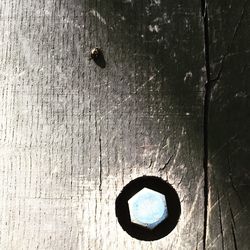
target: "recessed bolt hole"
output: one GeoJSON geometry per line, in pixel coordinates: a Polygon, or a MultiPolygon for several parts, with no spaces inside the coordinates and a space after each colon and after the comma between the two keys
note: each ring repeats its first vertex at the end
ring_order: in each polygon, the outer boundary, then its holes
{"type": "Polygon", "coordinates": [[[167,235],[174,229],[178,222],[181,211],[181,208],[179,198],[173,187],[162,179],[154,176],[144,176],[136,179],[127,184],[116,199],[116,215],[121,226],[128,234],[134,238],[141,240],[150,241],[159,239],[167,235]]]}

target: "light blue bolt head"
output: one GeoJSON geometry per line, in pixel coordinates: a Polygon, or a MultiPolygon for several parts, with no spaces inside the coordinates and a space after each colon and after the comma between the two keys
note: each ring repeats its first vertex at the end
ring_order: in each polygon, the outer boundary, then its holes
{"type": "Polygon", "coordinates": [[[156,191],[152,190],[148,188],[144,188],[138,192],[132,197],[128,200],[129,210],[131,221],[132,222],[136,224],[140,225],[149,229],[153,229],[168,217],[168,212],[166,200],[164,195],[156,191]]]}

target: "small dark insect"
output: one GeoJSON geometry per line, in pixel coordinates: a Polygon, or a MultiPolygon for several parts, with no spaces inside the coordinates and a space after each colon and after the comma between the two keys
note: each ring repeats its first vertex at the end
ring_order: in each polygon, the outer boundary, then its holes
{"type": "Polygon", "coordinates": [[[89,59],[94,61],[96,64],[97,65],[102,68],[105,68],[106,67],[106,63],[103,52],[101,48],[96,47],[92,49],[90,54],[90,58],[89,59]]]}
{"type": "Polygon", "coordinates": [[[94,60],[97,60],[101,55],[102,57],[102,50],[99,48],[97,47],[91,50],[90,58],[94,60]]]}

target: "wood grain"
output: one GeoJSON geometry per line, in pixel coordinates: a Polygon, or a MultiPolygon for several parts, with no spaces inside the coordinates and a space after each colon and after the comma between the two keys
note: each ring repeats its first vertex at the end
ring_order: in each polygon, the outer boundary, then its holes
{"type": "MultiPolygon", "coordinates": [[[[0,0],[0,215],[0,249],[66,249],[202,249],[204,218],[203,127],[204,87],[206,80],[203,33],[200,2],[194,1],[142,1],[46,0],[27,1],[9,0],[0,0]],[[170,182],[177,191],[181,199],[182,213],[178,225],[169,236],[154,242],[144,242],[133,239],[122,230],[115,216],[115,199],[125,184],[131,180],[142,175],[157,175],[170,182]],[[106,68],[102,69],[89,59],[90,50],[96,46],[101,47],[107,64],[106,68]]],[[[239,249],[246,249],[248,242],[246,235],[249,227],[246,223],[249,201],[239,207],[237,193],[242,192],[241,201],[249,192],[249,176],[248,167],[249,139],[245,136],[249,119],[249,89],[247,82],[249,71],[248,35],[249,15],[244,20],[238,38],[234,40],[236,54],[226,60],[224,64],[234,65],[237,73],[239,56],[244,55],[242,67],[244,74],[235,75],[229,66],[223,75],[211,99],[211,110],[209,151],[212,168],[209,172],[209,215],[207,249],[234,249],[236,243],[239,249]],[[226,157],[235,170],[224,172],[226,157]],[[227,119],[232,109],[238,118],[227,119]],[[238,135],[238,129],[244,120],[245,125],[238,135]],[[238,94],[233,101],[228,97],[238,94]],[[227,80],[231,90],[225,87],[227,80]],[[218,118],[218,109],[222,115],[218,118]],[[225,131],[225,124],[230,124],[225,131]],[[231,148],[231,141],[235,143],[231,148]]],[[[210,11],[214,19],[211,23],[211,39],[218,39],[211,46],[211,67],[225,50],[226,41],[230,39],[220,31],[228,28],[217,15],[217,10],[237,11],[232,21],[234,25],[239,18],[242,5],[231,7],[223,1],[226,6],[212,3],[210,11]]],[[[231,21],[231,14],[220,14],[231,21]]],[[[212,74],[216,75],[216,66],[212,74]]]]}
{"type": "Polygon", "coordinates": [[[248,131],[250,123],[249,94],[249,79],[250,75],[249,66],[250,57],[249,53],[250,35],[248,31],[250,27],[250,6],[249,1],[230,1],[229,4],[225,2],[211,4],[210,11],[211,20],[210,25],[211,49],[212,78],[215,80],[210,103],[211,106],[209,128],[210,126],[209,147],[210,155],[209,159],[210,169],[210,179],[209,226],[208,249],[249,249],[249,222],[250,214],[249,210],[250,206],[249,185],[250,139],[248,131]]]}

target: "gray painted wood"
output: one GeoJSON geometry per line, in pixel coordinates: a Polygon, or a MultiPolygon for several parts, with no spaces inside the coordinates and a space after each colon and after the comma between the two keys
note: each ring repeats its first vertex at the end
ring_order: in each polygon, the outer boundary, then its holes
{"type": "MultiPolygon", "coordinates": [[[[204,85],[206,81],[203,34],[203,26],[200,11],[200,3],[196,1],[116,1],[42,0],[32,1],[0,0],[0,149],[0,249],[196,249],[202,249],[203,243],[204,210],[203,143],[203,115],[204,85]],[[142,242],[132,238],[124,232],[116,220],[114,202],[122,187],[132,179],[146,174],[159,176],[169,181],[177,191],[181,199],[182,211],[180,222],[171,234],[161,240],[153,242],[142,242]],[[107,64],[106,68],[102,69],[89,60],[89,51],[96,46],[102,47],[107,64]]],[[[246,31],[249,26],[249,15],[245,16],[234,45],[232,56],[227,55],[223,72],[214,90],[211,100],[209,162],[209,211],[207,249],[234,249],[236,241],[239,249],[247,249],[247,232],[250,227],[246,224],[248,201],[240,206],[238,200],[249,195],[249,162],[249,140],[246,135],[249,118],[249,89],[247,82],[249,71],[248,35],[246,31]],[[231,116],[231,109],[237,117],[231,116]],[[244,122],[244,129],[238,129],[244,122]],[[234,72],[230,67],[235,64],[234,72]],[[243,57],[242,64],[237,63],[243,57]]],[[[230,10],[228,1],[222,1],[225,5],[218,6],[213,3],[209,12],[213,16],[210,33],[213,40],[211,47],[213,74],[218,73],[219,57],[224,53],[241,12],[242,5],[236,2],[230,10]],[[230,23],[231,32],[225,31],[229,25],[226,20],[230,23]]]]}

